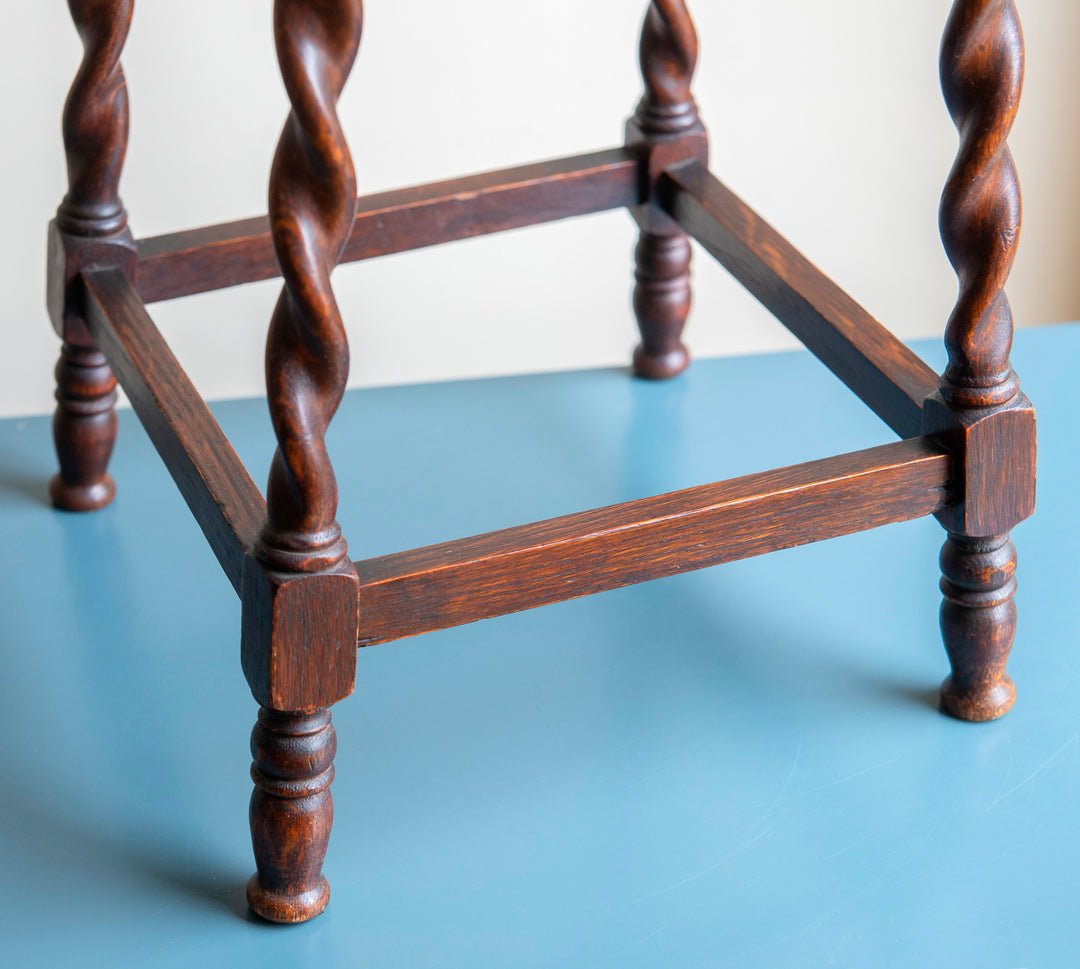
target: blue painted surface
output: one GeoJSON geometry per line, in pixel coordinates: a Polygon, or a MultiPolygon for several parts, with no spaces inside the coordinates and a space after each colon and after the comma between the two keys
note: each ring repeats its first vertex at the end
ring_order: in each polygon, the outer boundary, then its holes
{"type": "MultiPolygon", "coordinates": [[[[1080,326],[1021,332],[1013,359],[1041,418],[1039,513],[1018,529],[1020,629],[1011,666],[1020,700],[1004,721],[978,727],[949,720],[933,709],[946,664],[937,629],[939,525],[927,519],[360,652],[357,694],[334,710],[339,739],[335,826],[325,870],[334,892],[327,914],[304,927],[276,928],[247,917],[242,890],[252,867],[246,824],[248,733],[256,711],[238,668],[239,605],[132,414],[124,413],[114,467],[120,498],[96,516],[59,515],[43,505],[52,463],[46,419],[0,421],[0,647],[5,698],[0,706],[0,964],[16,966],[624,967],[923,966],[1075,966],[1080,853],[1074,818],[1080,768],[1076,447],[1080,326]]],[[[655,386],[607,370],[349,393],[331,438],[353,556],[378,554],[890,441],[890,432],[805,353],[699,362],[679,381],[655,386]]],[[[215,406],[220,421],[261,483],[271,447],[264,403],[248,401],[215,406]]],[[[917,347],[940,366],[937,344],[917,347]]]]}

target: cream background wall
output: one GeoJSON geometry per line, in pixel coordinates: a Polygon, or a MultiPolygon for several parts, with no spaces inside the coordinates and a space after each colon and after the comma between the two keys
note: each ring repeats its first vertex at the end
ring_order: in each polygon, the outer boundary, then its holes
{"type": "MultiPolygon", "coordinates": [[[[936,235],[936,206],[957,142],[936,82],[938,43],[949,4],[940,0],[895,5],[852,0],[770,3],[700,0],[692,4],[703,47],[695,90],[713,141],[713,169],[878,317],[905,338],[939,334],[955,296],[955,281],[936,235]]],[[[363,193],[614,145],[640,92],[635,49],[645,0],[547,0],[543,4],[490,0],[368,0],[364,42],[341,106],[363,193]]],[[[352,386],[626,363],[636,336],[629,301],[633,225],[623,212],[344,267],[335,277],[353,348],[352,386]]],[[[122,192],[138,236],[263,213],[269,161],[287,108],[272,49],[269,0],[140,0],[124,60],[132,103],[132,133],[122,192]]],[[[45,225],[66,187],[58,116],[82,50],[61,0],[8,4],[0,50],[5,230],[1,235],[3,353],[0,416],[50,411],[55,340],[43,313],[45,225]]],[[[1080,57],[1080,5],[1071,0],[1021,0],[1028,45],[1027,88],[1012,143],[1024,187],[1026,227],[1009,291],[1020,325],[1080,318],[1080,57]]],[[[158,305],[151,311],[200,389],[211,398],[260,393],[264,330],[279,284],[269,282],[158,305]]],[[[699,254],[688,342],[696,355],[737,354],[790,347],[794,341],[707,257],[699,254]]]]}

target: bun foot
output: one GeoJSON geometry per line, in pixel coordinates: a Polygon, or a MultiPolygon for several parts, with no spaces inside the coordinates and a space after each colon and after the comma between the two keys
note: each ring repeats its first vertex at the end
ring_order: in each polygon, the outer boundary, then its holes
{"type": "Polygon", "coordinates": [[[633,365],[635,374],[640,377],[648,379],[659,380],[675,377],[684,371],[690,363],[689,353],[681,343],[676,348],[661,354],[649,353],[641,343],[636,347],[633,356],[633,365]]]}
{"type": "Polygon", "coordinates": [[[691,248],[686,234],[662,235],[643,231],[636,249],[635,289],[632,300],[642,340],[633,353],[633,364],[636,375],[649,379],[666,379],[677,375],[687,368],[690,356],[680,339],[691,304],[690,277],[691,248]]]}
{"type": "Polygon", "coordinates": [[[1016,699],[1016,688],[1011,678],[1006,674],[997,682],[975,690],[961,690],[956,687],[951,676],[946,678],[941,689],[942,710],[955,718],[971,722],[987,722],[1001,717],[1011,709],[1016,699]]]}
{"type": "Polygon", "coordinates": [[[1007,713],[1015,701],[1016,688],[1005,670],[1016,630],[1015,581],[1016,553],[1008,535],[978,538],[950,534],[942,550],[940,561],[943,575],[941,586],[944,597],[940,614],[941,629],[952,672],[941,687],[942,709],[958,719],[977,722],[993,720],[1007,713]]]}
{"type": "Polygon", "coordinates": [[[304,922],[314,918],[324,911],[329,901],[330,891],[328,881],[324,876],[320,876],[318,885],[312,889],[295,895],[272,890],[264,887],[257,872],[249,881],[247,887],[247,901],[253,912],[265,920],[277,923],[292,924],[304,922]]]}
{"type": "Polygon", "coordinates": [[[106,470],[117,434],[116,399],[116,381],[103,355],[95,349],[64,343],[55,371],[57,407],[53,419],[53,434],[60,467],[59,473],[50,481],[49,494],[55,508],[75,512],[85,512],[97,510],[109,504],[115,496],[115,483],[106,470]]]}
{"type": "Polygon", "coordinates": [[[321,872],[333,821],[333,805],[330,787],[334,774],[333,759],[336,749],[336,737],[327,708],[310,714],[281,712],[261,707],[251,738],[253,790],[249,814],[257,871],[247,886],[247,899],[252,909],[265,920],[282,923],[298,923],[314,918],[326,908],[330,893],[327,881],[321,872]]]}
{"type": "Polygon", "coordinates": [[[86,512],[99,510],[111,503],[115,496],[115,482],[111,476],[107,475],[101,480],[85,485],[70,484],[63,479],[62,475],[56,474],[50,482],[49,493],[52,506],[61,510],[76,512],[86,512]]]}

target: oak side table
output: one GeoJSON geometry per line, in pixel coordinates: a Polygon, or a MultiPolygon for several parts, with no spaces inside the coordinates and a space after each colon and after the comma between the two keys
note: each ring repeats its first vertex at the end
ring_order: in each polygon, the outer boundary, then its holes
{"type": "Polygon", "coordinates": [[[242,602],[242,669],[260,709],[252,737],[251,827],[257,871],[247,887],[250,906],[268,920],[299,923],[322,912],[330,895],[321,867],[331,833],[335,738],[328,707],[352,693],[358,648],[929,514],[943,524],[941,628],[952,671],[941,690],[944,711],[968,721],[993,720],[1011,708],[1016,691],[1005,669],[1015,630],[1015,551],[1007,533],[1034,510],[1036,418],[1008,361],[1014,324],[1003,288],[1014,258],[1020,223],[1020,192],[1006,140],[1017,108],[1023,72],[1023,38],[1013,0],[954,0],[942,44],[941,78],[961,145],[940,206],[941,235],[960,282],[959,300],[944,330],[949,363],[940,378],[708,171],[708,137],[690,91],[698,40],[684,0],[651,0],[640,39],[644,94],[616,148],[356,199],[355,173],[335,106],[358,52],[363,0],[274,0],[276,49],[291,108],[274,156],[267,216],[135,241],[117,190],[127,144],[128,108],[121,58],[134,0],[68,0],[85,52],[62,116],[69,186],[49,233],[48,310],[62,341],[54,429],[60,468],[49,489],[57,509],[98,510],[115,495],[107,467],[116,432],[115,387],[120,382],[242,602]],[[351,561],[337,519],[338,488],[323,439],[346,386],[349,347],[329,279],[336,264],[620,207],[628,208],[640,228],[633,303],[642,338],[632,362],[643,378],[673,378],[689,364],[680,336],[690,307],[690,237],[732,273],[901,438],[866,450],[395,554],[351,561]],[[146,312],[149,303],[277,276],[284,280],[265,347],[267,396],[277,444],[264,498],[146,312]]]}

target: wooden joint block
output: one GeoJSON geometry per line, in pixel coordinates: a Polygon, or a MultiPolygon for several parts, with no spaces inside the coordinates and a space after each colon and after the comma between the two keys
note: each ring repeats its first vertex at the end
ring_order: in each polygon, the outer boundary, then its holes
{"type": "Polygon", "coordinates": [[[707,131],[700,122],[677,134],[661,135],[644,131],[634,117],[626,124],[626,147],[640,159],[640,197],[646,200],[644,204],[630,209],[631,214],[642,230],[661,235],[670,235],[682,231],[670,216],[661,208],[658,191],[658,181],[665,170],[682,162],[697,161],[704,167],[708,166],[709,149],[707,131]]]}
{"type": "Polygon", "coordinates": [[[80,236],[64,232],[53,219],[48,230],[47,282],[47,309],[55,330],[66,342],[77,346],[91,348],[94,344],[85,322],[85,291],[81,281],[81,273],[92,268],[118,267],[133,285],[136,276],[137,260],[136,246],[130,231],[126,228],[115,234],[96,237],[80,236]]]}
{"type": "Polygon", "coordinates": [[[937,391],[925,400],[924,407],[924,433],[936,439],[957,458],[958,480],[946,508],[936,515],[947,530],[955,534],[971,536],[1003,535],[1032,514],[1035,504],[1036,478],[1036,424],[1034,408],[1022,392],[1006,405],[987,408],[953,409],[937,391]]]}
{"type": "Polygon", "coordinates": [[[331,705],[351,694],[354,688],[359,617],[358,597],[359,581],[354,566],[347,560],[333,570],[317,573],[283,573],[268,570],[251,556],[246,556],[243,570],[241,653],[242,667],[255,700],[267,708],[291,712],[308,712],[331,705]]]}

